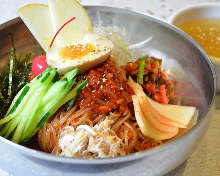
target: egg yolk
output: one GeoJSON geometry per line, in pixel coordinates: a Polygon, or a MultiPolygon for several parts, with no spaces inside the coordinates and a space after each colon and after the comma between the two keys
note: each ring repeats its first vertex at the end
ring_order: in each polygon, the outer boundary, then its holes
{"type": "Polygon", "coordinates": [[[74,59],[79,58],[85,56],[91,52],[93,52],[95,50],[95,46],[91,44],[85,43],[87,44],[81,44],[68,46],[64,47],[59,51],[59,55],[61,58],[68,59],[74,59]]]}

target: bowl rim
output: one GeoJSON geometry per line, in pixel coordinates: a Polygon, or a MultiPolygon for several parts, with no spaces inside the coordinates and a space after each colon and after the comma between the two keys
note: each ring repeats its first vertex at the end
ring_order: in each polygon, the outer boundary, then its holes
{"type": "MultiPolygon", "coordinates": [[[[196,47],[204,57],[204,58],[208,65],[212,73],[213,78],[214,90],[213,96],[209,105],[208,104],[207,112],[201,120],[192,128],[186,133],[180,136],[175,139],[168,142],[163,145],[154,148],[149,150],[134,153],[122,156],[111,158],[88,159],[82,158],[72,158],[56,156],[51,154],[40,151],[34,150],[13,142],[0,136],[0,141],[5,143],[14,148],[19,150],[23,154],[32,158],[47,161],[51,161],[55,163],[71,164],[84,165],[100,165],[125,162],[131,161],[145,157],[150,156],[156,153],[158,153],[169,148],[169,147],[178,143],[181,139],[185,138],[195,131],[201,126],[205,118],[211,118],[207,116],[211,109],[213,105],[216,92],[216,74],[213,65],[205,51],[201,47],[199,44],[188,35],[177,27],[157,18],[151,16],[146,14],[136,12],[132,10],[121,8],[105,6],[88,5],[83,7],[87,9],[92,8],[99,8],[106,9],[112,11],[117,11],[119,10],[136,16],[143,17],[146,19],[159,24],[175,32],[183,38],[192,43],[194,47],[196,47]]],[[[18,17],[4,23],[0,25],[0,30],[6,27],[11,26],[18,23],[22,23],[22,20],[18,17]]]]}
{"type": "Polygon", "coordinates": [[[175,12],[169,17],[167,21],[169,21],[167,22],[174,25],[174,20],[185,13],[187,13],[192,10],[195,10],[209,8],[216,8],[216,7],[220,8],[220,2],[215,2],[209,3],[205,2],[207,3],[200,3],[189,5],[188,5],[185,7],[181,8],[175,12]]]}

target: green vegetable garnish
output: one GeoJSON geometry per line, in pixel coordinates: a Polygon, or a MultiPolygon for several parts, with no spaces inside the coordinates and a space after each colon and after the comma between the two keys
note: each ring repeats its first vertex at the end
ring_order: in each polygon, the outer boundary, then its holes
{"type": "Polygon", "coordinates": [[[73,105],[78,94],[81,90],[86,84],[86,81],[78,83],[74,89],[72,88],[76,81],[78,69],[75,69],[66,73],[62,78],[63,79],[58,80],[59,75],[56,69],[47,68],[42,74],[34,79],[23,88],[16,96],[11,104],[7,114],[4,118],[0,120],[0,134],[5,137],[8,138],[17,143],[22,143],[27,141],[31,139],[41,127],[61,106],[69,102],[73,105]]]}
{"type": "Polygon", "coordinates": [[[72,93],[73,95],[70,95],[71,98],[73,96],[73,97],[69,102],[67,108],[68,111],[72,108],[79,93],[86,85],[87,84],[87,80],[83,81],[82,83],[82,81],[78,82],[77,86],[75,88],[72,93]]]}
{"type": "Polygon", "coordinates": [[[10,57],[9,72],[9,85],[8,92],[8,96],[11,97],[12,90],[12,86],[13,82],[12,84],[13,78],[13,63],[15,58],[16,60],[15,50],[14,46],[11,48],[10,57]]]}
{"type": "Polygon", "coordinates": [[[17,94],[25,85],[28,81],[29,74],[31,71],[31,64],[29,64],[31,59],[31,54],[22,55],[18,57],[16,55],[12,36],[11,34],[12,49],[11,47],[9,59],[10,57],[10,61],[8,66],[7,66],[3,69],[1,69],[0,76],[0,82],[1,80],[0,89],[0,119],[4,117],[8,110],[12,101],[17,94]]]}
{"type": "Polygon", "coordinates": [[[29,86],[25,86],[23,90],[22,88],[21,95],[20,93],[18,99],[16,99],[15,103],[13,105],[8,114],[10,115],[10,114],[14,112],[23,99],[25,95],[26,95],[30,88],[29,86]]]}
{"type": "Polygon", "coordinates": [[[146,61],[147,57],[146,56],[140,59],[140,63],[138,69],[137,83],[142,84],[143,83],[144,71],[146,65],[146,61]]]}

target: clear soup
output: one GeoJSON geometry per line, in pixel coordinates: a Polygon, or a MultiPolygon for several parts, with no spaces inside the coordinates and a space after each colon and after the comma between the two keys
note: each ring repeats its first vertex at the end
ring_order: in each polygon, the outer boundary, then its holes
{"type": "Polygon", "coordinates": [[[200,19],[192,19],[182,23],[178,27],[184,31],[188,34],[193,38],[202,46],[209,56],[220,57],[220,19],[212,18],[204,18],[200,19]]]}

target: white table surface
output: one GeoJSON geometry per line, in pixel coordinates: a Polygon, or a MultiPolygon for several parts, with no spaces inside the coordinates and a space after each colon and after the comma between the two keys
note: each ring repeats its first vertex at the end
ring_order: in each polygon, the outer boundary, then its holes
{"type": "MultiPolygon", "coordinates": [[[[167,175],[172,176],[220,176],[220,114],[220,110],[216,110],[209,128],[203,140],[200,145],[187,162],[175,171],[167,175]]],[[[184,7],[188,5],[199,3],[210,2],[220,2],[220,0],[79,0],[84,5],[104,5],[125,8],[155,16],[164,20],[167,20],[170,15],[180,8],[184,7]]],[[[26,4],[31,3],[46,3],[46,0],[0,0],[0,24],[5,22],[13,18],[17,17],[16,11],[20,7],[26,4]]],[[[7,172],[3,171],[5,168],[0,166],[0,176],[8,176],[7,172]]],[[[216,104],[220,106],[220,98],[218,95],[217,99],[216,104]]],[[[2,162],[0,156],[0,163],[2,162]]]]}

